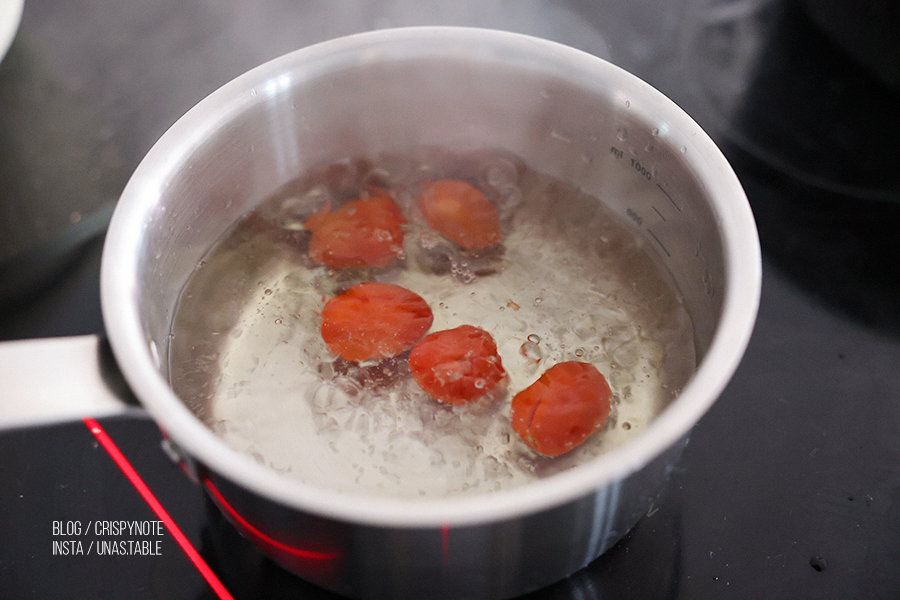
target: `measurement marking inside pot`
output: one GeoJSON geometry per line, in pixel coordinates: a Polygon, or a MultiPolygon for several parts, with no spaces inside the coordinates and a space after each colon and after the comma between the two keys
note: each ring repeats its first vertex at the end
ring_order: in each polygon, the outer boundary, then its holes
{"type": "Polygon", "coordinates": [[[666,221],[666,219],[664,215],[654,206],[652,206],[653,209],[657,214],[663,221],[666,221]]]}
{"type": "Polygon", "coordinates": [[[662,186],[659,182],[656,185],[660,190],[669,200],[678,211],[681,213],[682,209],[674,200],[662,186]]]}
{"type": "Polygon", "coordinates": [[[659,245],[665,253],[667,257],[671,257],[670,253],[665,246],[655,234],[651,229],[647,228],[646,230],[651,236],[659,245]]]}

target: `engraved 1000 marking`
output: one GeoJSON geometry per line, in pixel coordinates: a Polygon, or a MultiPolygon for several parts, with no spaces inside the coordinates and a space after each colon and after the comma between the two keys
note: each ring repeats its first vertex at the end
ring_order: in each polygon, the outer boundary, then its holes
{"type": "MultiPolygon", "coordinates": [[[[652,179],[652,173],[648,168],[633,158],[630,158],[631,165],[634,170],[649,181],[652,179]]],[[[613,146],[609,152],[619,159],[624,158],[624,151],[613,146]]]]}

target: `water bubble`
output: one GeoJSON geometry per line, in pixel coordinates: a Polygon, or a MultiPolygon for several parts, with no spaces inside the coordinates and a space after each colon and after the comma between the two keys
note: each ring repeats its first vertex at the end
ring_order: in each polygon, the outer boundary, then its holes
{"type": "MultiPolygon", "coordinates": [[[[374,167],[363,177],[362,184],[365,185],[369,185],[377,187],[386,187],[386,183],[391,180],[391,172],[384,168],[374,167]]],[[[364,193],[367,197],[371,195],[368,190],[364,190],[364,193]]]]}
{"type": "Polygon", "coordinates": [[[532,333],[527,336],[527,340],[532,343],[534,344],[538,344],[542,341],[539,335],[532,333]]]}
{"type": "Polygon", "coordinates": [[[366,413],[362,413],[356,418],[354,428],[356,433],[362,438],[366,438],[369,432],[370,427],[369,422],[369,418],[366,413]]]}
{"type": "Polygon", "coordinates": [[[520,348],[520,353],[526,358],[535,363],[537,363],[541,361],[543,357],[543,352],[537,342],[530,341],[523,342],[520,348]]]}
{"type": "Polygon", "coordinates": [[[491,164],[486,170],[484,174],[484,181],[490,187],[498,189],[504,189],[510,187],[515,186],[518,180],[518,175],[516,165],[511,161],[507,160],[503,160],[491,164]]]}
{"type": "Polygon", "coordinates": [[[654,137],[658,137],[660,135],[660,131],[659,128],[654,128],[651,133],[654,137]]]}
{"type": "Polygon", "coordinates": [[[574,352],[575,356],[579,358],[583,357],[585,354],[585,350],[582,348],[577,348],[574,352]]]}
{"type": "Polygon", "coordinates": [[[631,424],[628,422],[623,422],[622,424],[622,428],[626,430],[630,430],[631,428],[631,424]]]}
{"type": "Polygon", "coordinates": [[[421,236],[419,241],[420,245],[423,249],[432,249],[436,247],[439,241],[436,235],[426,233],[421,236]]]}
{"type": "Polygon", "coordinates": [[[269,296],[273,294],[273,290],[268,288],[264,291],[264,295],[269,296]]]}
{"type": "Polygon", "coordinates": [[[628,136],[627,128],[623,127],[619,127],[616,133],[616,136],[619,141],[623,141],[627,140],[628,136]]]}

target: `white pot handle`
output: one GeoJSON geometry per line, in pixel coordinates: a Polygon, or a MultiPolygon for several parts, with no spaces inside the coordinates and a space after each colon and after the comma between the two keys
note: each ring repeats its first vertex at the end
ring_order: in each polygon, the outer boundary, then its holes
{"type": "Polygon", "coordinates": [[[5,342],[0,343],[0,430],[57,423],[91,417],[95,418],[143,412],[121,376],[106,341],[95,335],[52,338],[5,342]]]}

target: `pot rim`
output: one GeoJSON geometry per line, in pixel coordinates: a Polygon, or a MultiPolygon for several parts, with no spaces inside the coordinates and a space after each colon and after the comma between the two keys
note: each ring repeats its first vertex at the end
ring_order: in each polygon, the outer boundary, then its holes
{"type": "Polygon", "coordinates": [[[743,189],[724,156],[705,132],[669,99],[643,81],[600,58],[562,44],[522,34],[478,28],[440,26],[399,28],[362,33],[315,44],[269,61],[222,86],[191,109],[164,134],[139,165],[123,191],[107,235],[101,267],[101,302],[109,340],[125,377],[145,408],[177,445],[209,469],[250,491],[291,508],[349,522],[395,527],[446,527],[507,520],[570,502],[626,478],[685,437],[722,392],[740,362],[755,323],[761,288],[761,255],[754,221],[743,189]],[[416,42],[424,55],[437,39],[461,41],[461,52],[470,53],[485,43],[502,43],[506,56],[551,54],[585,75],[584,85],[590,85],[588,75],[612,82],[632,98],[638,97],[657,114],[664,114],[672,132],[680,132],[685,160],[698,175],[712,201],[723,244],[726,283],[720,319],[708,351],[680,395],[640,434],[618,448],[572,470],[512,490],[444,499],[407,499],[350,494],[313,487],[275,472],[227,445],[196,418],[171,389],[157,367],[158,358],[141,325],[137,295],[141,232],[155,203],[167,169],[199,144],[213,123],[250,102],[251,90],[264,89],[290,66],[305,63],[312,69],[326,67],[335,56],[356,53],[365,61],[366,51],[378,46],[416,42]]]}

